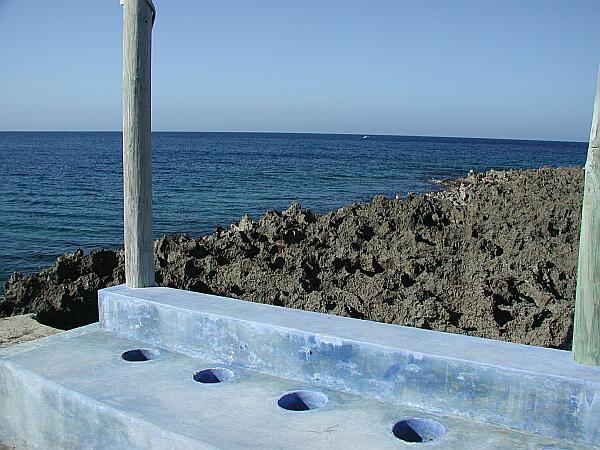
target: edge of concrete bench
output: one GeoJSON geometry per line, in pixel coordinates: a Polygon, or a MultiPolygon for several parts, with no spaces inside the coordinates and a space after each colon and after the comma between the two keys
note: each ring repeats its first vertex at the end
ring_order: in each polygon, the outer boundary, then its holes
{"type": "Polygon", "coordinates": [[[206,357],[273,375],[378,399],[382,401],[570,440],[598,444],[600,440],[600,368],[577,365],[572,361],[570,352],[348,318],[160,287],[137,289],[118,286],[99,291],[100,325],[110,331],[179,352],[206,357]]]}

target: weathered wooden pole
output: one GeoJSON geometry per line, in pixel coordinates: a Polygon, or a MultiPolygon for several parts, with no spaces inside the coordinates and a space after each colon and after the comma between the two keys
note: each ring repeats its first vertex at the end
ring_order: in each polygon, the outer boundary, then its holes
{"type": "Polygon", "coordinates": [[[585,172],[585,178],[578,266],[574,329],[572,353],[575,361],[582,364],[600,365],[600,72],[599,70],[591,130],[585,172]]]}
{"type": "Polygon", "coordinates": [[[124,223],[125,273],[127,286],[134,288],[155,286],[152,226],[152,192],[151,111],[151,41],[152,29],[155,16],[155,9],[151,0],[122,0],[123,10],[123,159],[124,181],[124,223]]]}

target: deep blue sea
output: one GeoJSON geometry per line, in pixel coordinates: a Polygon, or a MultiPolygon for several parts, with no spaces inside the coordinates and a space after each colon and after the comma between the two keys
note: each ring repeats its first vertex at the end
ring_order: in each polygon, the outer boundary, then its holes
{"type": "MultiPolygon", "coordinates": [[[[287,208],[292,200],[298,200],[303,206],[321,212],[336,209],[348,203],[369,201],[377,194],[392,196],[433,189],[432,180],[466,175],[469,169],[480,171],[491,169],[537,168],[543,165],[561,166],[584,165],[587,143],[579,143],[426,137],[372,136],[366,139],[356,135],[232,133],[153,133],[154,236],[176,233],[210,234],[216,225],[226,227],[247,212],[255,219],[270,209],[281,210],[287,208]]],[[[81,248],[118,247],[122,245],[122,191],[121,134],[117,132],[0,132],[0,285],[15,271],[29,273],[51,264],[58,255],[81,248]]]]}

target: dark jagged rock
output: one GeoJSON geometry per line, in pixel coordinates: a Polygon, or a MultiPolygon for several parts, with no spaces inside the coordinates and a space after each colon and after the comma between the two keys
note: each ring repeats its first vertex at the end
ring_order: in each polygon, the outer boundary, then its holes
{"type": "Polygon", "coordinates": [[[116,285],[124,282],[123,251],[105,250],[94,250],[87,256],[79,249],[74,253],[68,253],[58,258],[52,266],[36,274],[24,276],[15,272],[5,284],[5,297],[0,302],[0,314],[4,316],[35,313],[40,322],[53,327],[67,329],[91,323],[98,320],[97,305],[97,290],[101,288],[116,285]]]}
{"type": "MultiPolygon", "coordinates": [[[[449,189],[395,201],[378,196],[369,204],[353,204],[321,216],[294,204],[284,212],[270,211],[256,221],[246,216],[228,229],[216,228],[212,235],[197,238],[181,235],[163,237],[155,242],[156,281],[161,285],[346,316],[544,346],[569,348],[571,341],[583,176],[582,168],[553,169],[545,168],[538,170],[473,173],[462,179],[441,182],[449,189]]],[[[0,316],[34,312],[42,323],[67,329],[97,320],[97,289],[124,282],[123,251],[101,250],[85,255],[81,251],[58,258],[53,266],[33,275],[13,274],[6,284],[6,297],[0,300],[0,316]]]]}

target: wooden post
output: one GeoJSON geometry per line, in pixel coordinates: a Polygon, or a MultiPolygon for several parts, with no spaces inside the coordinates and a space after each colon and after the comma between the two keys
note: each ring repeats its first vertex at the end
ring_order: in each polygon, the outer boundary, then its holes
{"type": "Polygon", "coordinates": [[[599,70],[591,130],[585,172],[585,178],[578,267],[572,354],[575,361],[582,364],[600,365],[600,72],[599,70]]]}
{"type": "Polygon", "coordinates": [[[123,0],[123,159],[124,181],[124,224],[125,270],[127,287],[135,288],[155,286],[153,241],[152,230],[151,105],[151,36],[155,14],[155,10],[151,0],[123,0]]]}

